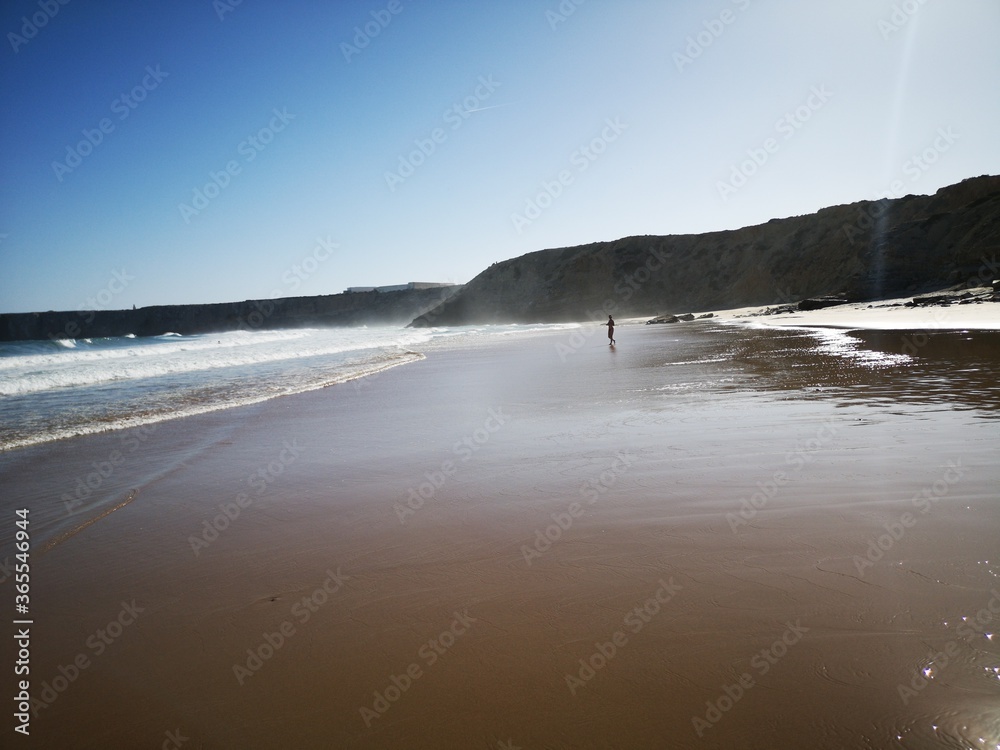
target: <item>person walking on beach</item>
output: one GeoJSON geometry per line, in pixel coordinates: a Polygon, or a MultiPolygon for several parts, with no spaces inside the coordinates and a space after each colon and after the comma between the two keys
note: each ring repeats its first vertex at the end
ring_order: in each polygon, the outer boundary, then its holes
{"type": "Polygon", "coordinates": [[[605,325],[608,327],[608,331],[609,345],[613,345],[616,343],[614,337],[614,328],[615,324],[613,319],[610,314],[608,321],[605,325]]]}

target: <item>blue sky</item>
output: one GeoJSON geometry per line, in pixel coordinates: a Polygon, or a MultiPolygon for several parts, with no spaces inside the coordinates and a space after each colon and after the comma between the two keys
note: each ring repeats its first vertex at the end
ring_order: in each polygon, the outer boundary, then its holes
{"type": "Polygon", "coordinates": [[[223,301],[339,292],[348,286],[424,281],[466,282],[491,263],[532,251],[641,234],[676,234],[735,228],[885,194],[928,193],[971,176],[1000,173],[1000,5],[993,0],[843,0],[802,3],[789,0],[456,2],[421,0],[350,1],[180,0],[170,3],[13,0],[2,8],[0,191],[0,312],[223,301]]]}

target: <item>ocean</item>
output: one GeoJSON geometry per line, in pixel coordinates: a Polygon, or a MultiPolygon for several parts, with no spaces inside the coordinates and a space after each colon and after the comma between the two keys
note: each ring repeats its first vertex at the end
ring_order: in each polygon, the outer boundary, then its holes
{"type": "Polygon", "coordinates": [[[261,402],[269,399],[349,382],[422,359],[425,351],[443,346],[473,345],[506,336],[557,329],[562,326],[491,326],[483,327],[408,329],[398,327],[330,328],[234,332],[191,335],[168,333],[160,336],[69,339],[0,343],[0,452],[79,435],[136,427],[170,419],[261,402]]]}

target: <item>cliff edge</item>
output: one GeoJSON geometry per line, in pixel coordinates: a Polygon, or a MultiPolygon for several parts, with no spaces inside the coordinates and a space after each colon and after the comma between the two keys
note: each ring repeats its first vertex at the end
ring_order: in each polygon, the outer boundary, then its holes
{"type": "Polygon", "coordinates": [[[834,294],[850,300],[876,299],[959,284],[969,278],[997,274],[996,258],[1000,255],[1000,176],[981,176],[944,188],[933,195],[860,202],[826,208],[810,215],[772,220],[763,225],[695,235],[639,236],[575,247],[538,251],[490,266],[439,306],[412,321],[411,326],[581,321],[603,319],[610,313],[624,317],[656,315],[669,311],[697,311],[792,302],[809,297],[834,294]]]}

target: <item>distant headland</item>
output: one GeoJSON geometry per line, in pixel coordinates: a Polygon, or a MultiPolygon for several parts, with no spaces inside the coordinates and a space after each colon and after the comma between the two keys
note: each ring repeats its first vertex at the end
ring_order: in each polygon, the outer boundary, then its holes
{"type": "Polygon", "coordinates": [[[126,336],[152,336],[166,333],[195,334],[242,330],[246,331],[324,326],[402,325],[437,306],[460,289],[460,285],[411,282],[403,285],[374,288],[354,288],[341,294],[254,300],[228,303],[152,306],[129,310],[90,310],[0,314],[0,341],[93,338],[126,336]]]}

